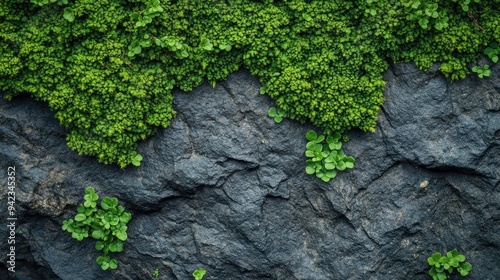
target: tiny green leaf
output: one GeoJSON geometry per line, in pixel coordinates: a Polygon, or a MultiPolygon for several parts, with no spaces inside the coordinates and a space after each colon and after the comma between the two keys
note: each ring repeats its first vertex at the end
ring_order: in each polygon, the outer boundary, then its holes
{"type": "Polygon", "coordinates": [[[321,143],[325,138],[325,136],[324,135],[320,135],[316,138],[315,142],[317,143],[321,143]]]}
{"type": "Polygon", "coordinates": [[[193,272],[193,276],[195,280],[200,280],[205,276],[206,272],[206,270],[202,268],[200,268],[198,269],[193,272]]]}
{"type": "Polygon", "coordinates": [[[75,221],[83,221],[87,219],[85,218],[87,218],[85,214],[77,214],[75,217],[75,221]]]}
{"type": "Polygon", "coordinates": [[[317,137],[317,135],[315,131],[312,130],[310,131],[306,134],[306,139],[310,141],[315,141],[317,137]]]}
{"type": "Polygon", "coordinates": [[[306,173],[310,175],[314,174],[316,171],[314,170],[316,169],[310,166],[306,166],[306,173]]]}
{"type": "Polygon", "coordinates": [[[99,241],[97,241],[95,246],[96,250],[102,250],[104,247],[105,246],[103,242],[99,241]]]}
{"type": "Polygon", "coordinates": [[[326,175],[325,173],[321,178],[324,182],[328,182],[332,179],[327,176],[326,175]]]}
{"type": "Polygon", "coordinates": [[[332,179],[336,177],[337,174],[335,170],[330,170],[325,173],[325,174],[328,178],[332,179]]]}
{"type": "Polygon", "coordinates": [[[102,270],[105,270],[109,269],[110,265],[109,262],[104,261],[101,265],[102,270]]]}
{"type": "Polygon", "coordinates": [[[126,232],[120,232],[122,231],[118,232],[117,231],[116,236],[117,238],[122,241],[126,241],[126,240],[128,237],[126,232]]]}
{"type": "Polygon", "coordinates": [[[268,116],[272,118],[276,117],[277,115],[277,111],[275,107],[270,107],[272,108],[269,108],[268,112],[268,116]]]}
{"type": "Polygon", "coordinates": [[[109,263],[109,268],[112,269],[117,269],[118,265],[118,264],[116,260],[117,259],[111,259],[109,263]]]}
{"type": "Polygon", "coordinates": [[[344,161],[339,161],[338,163],[337,161],[337,165],[336,168],[340,171],[342,171],[346,169],[346,165],[344,161]]]}
{"type": "Polygon", "coordinates": [[[99,239],[103,238],[104,234],[102,230],[94,230],[92,233],[92,237],[95,239],[99,239]]]}
{"type": "Polygon", "coordinates": [[[73,10],[71,8],[67,7],[64,10],[63,17],[70,22],[73,22],[75,18],[74,13],[73,15],[73,10]]]}
{"type": "Polygon", "coordinates": [[[335,168],[335,164],[331,163],[325,163],[325,169],[330,170],[336,169],[335,168]]]}

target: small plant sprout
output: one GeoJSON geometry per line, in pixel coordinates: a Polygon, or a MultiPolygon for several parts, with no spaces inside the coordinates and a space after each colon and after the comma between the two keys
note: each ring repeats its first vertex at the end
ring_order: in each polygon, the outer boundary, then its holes
{"type": "Polygon", "coordinates": [[[275,107],[271,107],[268,111],[268,116],[272,118],[273,118],[276,123],[280,123],[286,116],[286,112],[284,110],[280,109],[276,109],[275,107]]]}
{"type": "Polygon", "coordinates": [[[204,276],[206,274],[206,270],[204,268],[200,268],[196,270],[195,270],[192,275],[193,275],[194,279],[197,280],[201,280],[204,276]]]}
{"type": "Polygon", "coordinates": [[[100,205],[96,204],[99,197],[95,192],[94,188],[88,187],[85,191],[84,200],[84,204],[80,204],[77,209],[77,213],[73,219],[63,220],[62,230],[70,232],[73,239],[80,241],[90,236],[97,240],[95,247],[98,250],[103,252],[103,255],[98,257],[96,260],[103,270],[113,269],[117,269],[118,263],[116,259],[112,259],[108,254],[111,252],[122,252],[124,243],[128,237],[126,232],[128,228],[126,225],[131,219],[132,215],[125,211],[124,207],[118,205],[118,200],[115,198],[106,197],[101,201],[100,205]]]}
{"type": "Polygon", "coordinates": [[[430,276],[432,276],[433,280],[444,280],[450,278],[449,274],[453,273],[454,269],[457,269],[461,276],[467,276],[472,269],[472,265],[468,262],[465,262],[466,257],[458,253],[457,249],[455,249],[443,255],[438,252],[434,253],[431,257],[428,258],[428,264],[432,267],[429,271],[430,276]]]}
{"type": "Polygon", "coordinates": [[[491,59],[493,63],[497,63],[499,61],[499,57],[498,56],[500,53],[500,47],[496,44],[493,45],[485,49],[484,53],[491,59]]]}
{"type": "Polygon", "coordinates": [[[153,276],[156,278],[158,278],[159,274],[159,270],[160,269],[156,268],[153,273],[153,276]]]}
{"type": "Polygon", "coordinates": [[[310,14],[306,13],[303,13],[302,15],[303,19],[307,21],[311,21],[313,20],[310,14]]]}
{"type": "Polygon", "coordinates": [[[324,135],[317,135],[315,131],[311,130],[306,135],[306,139],[310,141],[306,145],[306,150],[305,155],[309,158],[306,162],[306,173],[310,175],[314,174],[325,182],[329,182],[329,180],[335,178],[337,174],[336,170],[341,171],[348,169],[353,168],[355,160],[350,156],[346,156],[342,149],[342,143],[340,142],[341,136],[338,132],[333,135],[329,135],[325,137],[324,135]]]}
{"type": "Polygon", "coordinates": [[[490,70],[488,65],[485,65],[481,67],[479,66],[474,66],[472,69],[473,72],[477,73],[478,77],[481,78],[485,77],[489,77],[491,73],[491,70],[490,70]]]}
{"type": "Polygon", "coordinates": [[[202,49],[209,51],[213,50],[213,45],[208,38],[202,38],[199,45],[199,48],[202,49]]]}
{"type": "Polygon", "coordinates": [[[141,162],[143,158],[141,154],[135,153],[131,156],[131,163],[135,166],[140,166],[141,162]]]}
{"type": "Polygon", "coordinates": [[[226,42],[219,44],[219,48],[222,50],[230,51],[232,48],[232,43],[228,41],[224,41],[226,42]]]}
{"type": "Polygon", "coordinates": [[[375,2],[375,0],[366,0],[366,2],[369,6],[365,9],[365,13],[374,16],[378,13],[377,12],[374,5],[373,6],[373,2],[375,2]]]}

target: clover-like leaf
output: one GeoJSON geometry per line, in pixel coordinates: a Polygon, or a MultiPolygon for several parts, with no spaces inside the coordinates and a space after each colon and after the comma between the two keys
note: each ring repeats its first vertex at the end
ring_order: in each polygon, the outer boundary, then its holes
{"type": "Polygon", "coordinates": [[[306,150],[305,155],[308,157],[315,157],[315,152],[312,150],[306,150]]]}
{"type": "Polygon", "coordinates": [[[469,274],[468,273],[472,270],[472,265],[468,262],[465,263],[461,265],[463,266],[458,267],[457,269],[461,275],[461,276],[465,276],[469,274]]]}
{"type": "Polygon", "coordinates": [[[340,150],[342,147],[342,143],[340,142],[333,142],[329,144],[329,148],[332,150],[340,150]]]}
{"type": "Polygon", "coordinates": [[[103,242],[99,241],[97,241],[95,245],[95,249],[98,250],[102,250],[105,246],[103,242]]]}
{"type": "Polygon", "coordinates": [[[286,112],[283,110],[279,108],[277,110],[277,116],[285,117],[286,116],[286,112]]]}
{"type": "Polygon", "coordinates": [[[320,135],[315,139],[317,140],[313,140],[317,143],[321,143],[325,138],[325,136],[324,135],[320,135]]]}
{"type": "Polygon", "coordinates": [[[313,148],[316,144],[314,141],[311,141],[306,144],[306,149],[312,150],[313,148]]]}
{"type": "Polygon", "coordinates": [[[143,158],[141,154],[136,153],[136,154],[131,157],[131,163],[135,166],[140,166],[140,162],[141,162],[143,158]]]}
{"type": "Polygon", "coordinates": [[[209,51],[213,50],[213,45],[208,38],[202,38],[200,42],[199,47],[205,50],[209,51]]]}
{"type": "Polygon", "coordinates": [[[105,256],[99,256],[96,260],[96,262],[100,265],[105,262],[108,262],[109,261],[109,257],[105,256]]]}
{"type": "Polygon", "coordinates": [[[346,169],[346,165],[344,161],[338,161],[336,167],[339,171],[342,171],[346,169]]]}
{"type": "Polygon", "coordinates": [[[226,44],[220,44],[219,47],[222,51],[223,50],[229,51],[233,48],[232,47],[230,44],[224,43],[226,44]]]}
{"type": "Polygon", "coordinates": [[[67,6],[64,10],[63,17],[70,22],[73,22],[75,18],[74,14],[72,9],[68,7],[67,6]]]}
{"type": "Polygon", "coordinates": [[[117,269],[118,265],[118,263],[116,259],[111,259],[109,263],[109,268],[115,270],[113,269],[117,269]]]}
{"type": "Polygon", "coordinates": [[[118,231],[120,232],[116,232],[116,236],[119,240],[123,241],[127,241],[126,240],[128,237],[126,232],[124,231],[118,231]]]}
{"type": "Polygon", "coordinates": [[[82,221],[86,220],[87,216],[84,214],[77,214],[74,219],[76,220],[74,221],[82,221]]]}
{"type": "Polygon", "coordinates": [[[110,265],[110,263],[106,261],[103,261],[101,265],[102,270],[105,270],[109,269],[110,265]]]}
{"type": "Polygon", "coordinates": [[[310,141],[315,141],[317,139],[317,135],[315,131],[311,130],[306,134],[306,139],[310,141]]]}
{"type": "Polygon", "coordinates": [[[89,195],[93,195],[96,194],[95,189],[92,187],[90,186],[85,189],[85,194],[89,195]]]}
{"type": "Polygon", "coordinates": [[[268,116],[272,118],[276,117],[277,115],[277,111],[275,107],[270,107],[272,108],[269,108],[268,112],[268,116]]]}
{"type": "Polygon", "coordinates": [[[122,252],[123,250],[123,242],[119,240],[117,240],[113,242],[109,245],[109,248],[110,252],[122,252]]]}
{"type": "Polygon", "coordinates": [[[461,254],[459,254],[455,256],[455,258],[458,262],[462,262],[465,261],[465,256],[461,254]]]}
{"type": "Polygon", "coordinates": [[[101,202],[101,208],[104,210],[108,210],[114,208],[116,208],[118,205],[118,199],[116,198],[105,197],[101,202]]]}
{"type": "Polygon", "coordinates": [[[337,174],[335,170],[328,170],[325,174],[328,178],[332,179],[336,177],[337,174]]]}
{"type": "Polygon", "coordinates": [[[326,174],[322,174],[324,175],[319,179],[321,179],[325,182],[329,182],[331,178],[330,179],[327,175],[326,177],[326,174]]]}
{"type": "Polygon", "coordinates": [[[120,222],[125,224],[129,222],[131,220],[132,216],[130,213],[124,212],[120,217],[120,222]]]}
{"type": "Polygon", "coordinates": [[[310,166],[306,166],[306,170],[305,168],[307,174],[311,175],[315,173],[316,172],[315,168],[310,166]]]}
{"type": "Polygon", "coordinates": [[[333,163],[325,163],[325,169],[330,170],[331,170],[335,169],[336,165],[333,163]]]}
{"type": "Polygon", "coordinates": [[[315,144],[317,145],[313,146],[313,150],[316,152],[321,153],[323,150],[323,145],[319,144],[315,144]]]}
{"type": "Polygon", "coordinates": [[[198,268],[200,269],[196,269],[193,273],[194,274],[192,274],[195,280],[202,280],[202,279],[205,275],[206,274],[206,270],[203,268],[198,268]]]}
{"type": "Polygon", "coordinates": [[[99,239],[103,238],[104,234],[102,230],[94,230],[92,233],[92,237],[95,239],[99,239]]]}
{"type": "Polygon", "coordinates": [[[139,20],[140,16],[140,14],[136,12],[134,12],[130,14],[131,19],[135,21],[135,20],[139,20]]]}

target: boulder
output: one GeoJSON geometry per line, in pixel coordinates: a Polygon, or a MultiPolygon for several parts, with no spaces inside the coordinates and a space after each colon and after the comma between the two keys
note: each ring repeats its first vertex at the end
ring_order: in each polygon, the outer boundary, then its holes
{"type": "MultiPolygon", "coordinates": [[[[444,252],[457,248],[473,266],[470,279],[500,279],[500,67],[493,67],[491,77],[483,79],[473,76],[451,83],[433,69],[425,73],[409,64],[392,65],[386,74],[385,103],[381,109],[375,133],[350,132],[344,151],[357,159],[354,169],[342,172],[328,184],[305,173],[305,133],[315,127],[286,119],[279,125],[267,116],[268,109],[276,104],[269,98],[259,94],[260,82],[245,70],[240,70],[213,88],[207,82],[190,93],[174,92],[174,106],[178,114],[172,125],[139,145],[138,152],[144,156],[141,166],[122,169],[116,166],[99,164],[94,158],[79,156],[65,145],[65,133],[46,105],[22,95],[9,102],[0,101],[0,178],[4,210],[0,211],[1,220],[7,221],[7,168],[16,168],[16,228],[15,235],[16,273],[8,272],[5,254],[0,263],[0,279],[152,279],[154,270],[158,268],[160,279],[192,279],[191,273],[200,266],[207,270],[206,279],[429,279],[427,258],[435,252],[444,252]],[[114,196],[132,215],[124,252],[115,255],[120,265],[116,271],[102,271],[95,261],[99,254],[90,238],[79,243],[61,229],[62,220],[73,217],[87,186],[93,186],[101,197],[114,196]]],[[[7,239],[10,231],[5,226],[0,228],[0,235],[7,239]]],[[[1,252],[7,252],[8,244],[1,242],[1,252]]]]}

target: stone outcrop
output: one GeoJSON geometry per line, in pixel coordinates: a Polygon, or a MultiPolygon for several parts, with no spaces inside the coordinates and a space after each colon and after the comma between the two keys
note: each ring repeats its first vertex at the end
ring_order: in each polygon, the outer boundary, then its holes
{"type": "MultiPolygon", "coordinates": [[[[434,70],[424,73],[410,65],[392,65],[386,75],[385,105],[381,109],[376,133],[351,132],[343,150],[357,159],[354,169],[339,173],[337,178],[327,183],[305,174],[305,133],[314,127],[287,120],[277,125],[267,114],[267,109],[275,104],[267,97],[259,94],[260,83],[245,70],[238,71],[213,89],[206,83],[190,93],[174,92],[177,115],[171,126],[140,144],[139,151],[144,157],[141,167],[122,168],[98,164],[93,158],[80,157],[65,145],[65,130],[61,128],[46,105],[38,103],[27,97],[17,97],[12,102],[0,101],[0,173],[2,210],[0,216],[3,221],[7,221],[7,166],[16,166],[16,273],[8,273],[6,259],[7,243],[1,242],[0,279],[153,279],[153,271],[158,267],[160,279],[192,279],[191,273],[200,266],[207,270],[206,279],[429,279],[427,257],[437,251],[443,252],[457,248],[474,265],[470,279],[500,279],[500,67],[494,66],[491,77],[483,79],[473,75],[462,81],[450,83],[434,70]],[[95,261],[97,254],[92,238],[79,242],[61,230],[61,221],[73,216],[87,186],[93,186],[101,197],[114,196],[132,215],[124,252],[116,255],[120,265],[117,271],[102,271],[95,261]]],[[[6,240],[9,233],[5,226],[0,228],[0,234],[6,240]]]]}

